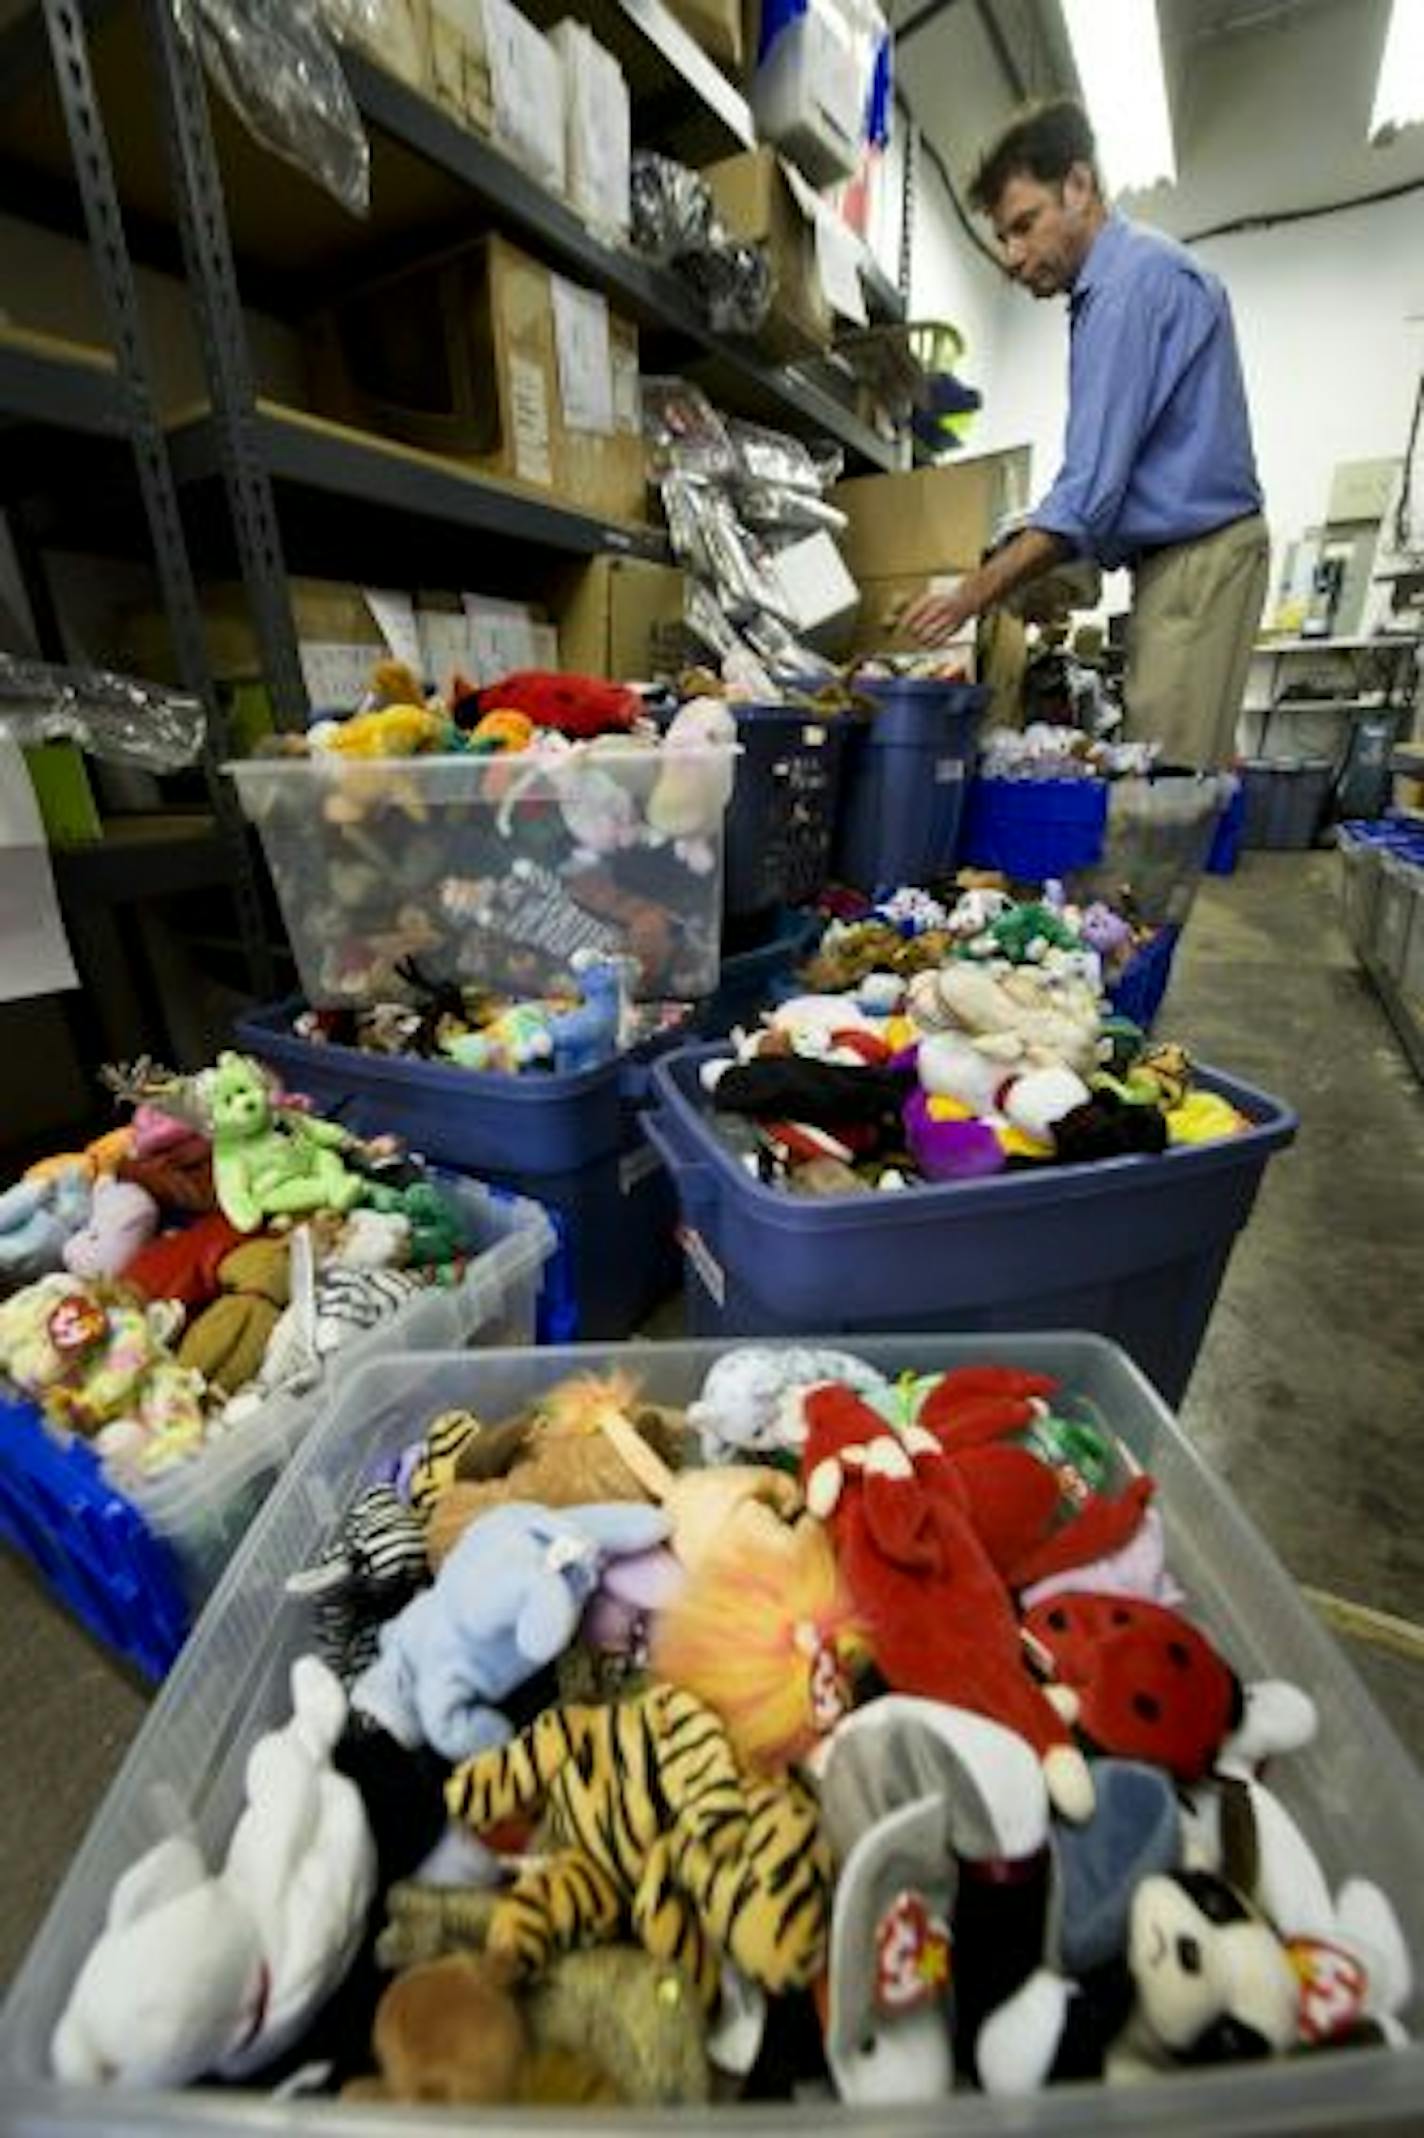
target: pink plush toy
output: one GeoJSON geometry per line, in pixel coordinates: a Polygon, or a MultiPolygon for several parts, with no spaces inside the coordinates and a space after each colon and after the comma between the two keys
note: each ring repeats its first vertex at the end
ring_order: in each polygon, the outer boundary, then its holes
{"type": "Polygon", "coordinates": [[[88,1279],[119,1276],[155,1234],[159,1223],[159,1206],[146,1189],[133,1182],[101,1177],[94,1185],[89,1221],[69,1238],[62,1249],[63,1264],[72,1275],[88,1279]]]}

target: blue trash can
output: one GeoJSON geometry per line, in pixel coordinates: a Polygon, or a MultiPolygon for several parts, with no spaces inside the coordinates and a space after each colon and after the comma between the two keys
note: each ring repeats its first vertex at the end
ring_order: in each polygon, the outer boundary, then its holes
{"type": "Polygon", "coordinates": [[[844,769],[841,815],[833,868],[836,877],[866,892],[932,881],[951,872],[958,857],[965,787],[979,724],[991,694],[981,687],[910,678],[856,681],[856,690],[878,709],[855,723],[844,769]]]}
{"type": "Polygon", "coordinates": [[[798,1197],[754,1179],[718,1135],[700,1086],[700,1068],[725,1048],[681,1048],[653,1067],[656,1103],[643,1125],[675,1180],[680,1205],[688,1334],[785,1337],[877,1331],[1080,1329],[1107,1335],[1127,1349],[1171,1404],[1179,1401],[1187,1386],[1237,1234],[1248,1220],[1269,1156],[1294,1139],[1298,1117],[1281,1102],[1217,1072],[1198,1070],[1203,1086],[1220,1092],[1252,1120],[1251,1129],[1220,1142],[1075,1166],[1047,1166],[977,1181],[918,1186],[900,1193],[798,1197]]]}
{"type": "Polygon", "coordinates": [[[562,1246],[546,1273],[538,1324],[542,1342],[626,1337],[677,1283],[676,1202],[668,1176],[641,1136],[637,1116],[648,1095],[648,1059],[672,1039],[655,1040],[623,1058],[574,1075],[479,1072],[440,1062],[384,1057],[345,1046],[306,1042],[291,1030],[301,999],[251,1013],[236,1028],[237,1045],[273,1066],[288,1088],[308,1094],[322,1111],[367,1135],[393,1131],[432,1162],[500,1186],[545,1206],[554,1221],[562,1246]]]}
{"type": "Polygon", "coordinates": [[[1014,881],[1037,883],[1097,865],[1102,859],[1108,823],[1108,786],[1098,779],[1018,779],[977,777],[969,783],[961,848],[963,861],[973,866],[1000,870],[1014,881]]]}

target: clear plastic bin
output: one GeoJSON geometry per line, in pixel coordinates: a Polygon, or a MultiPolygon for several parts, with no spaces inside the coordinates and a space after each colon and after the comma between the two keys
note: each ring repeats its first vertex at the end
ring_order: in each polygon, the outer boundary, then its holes
{"type": "Polygon", "coordinates": [[[244,810],[260,831],[307,999],[317,1005],[355,1004],[405,995],[396,967],[412,955],[424,973],[526,995],[576,979],[575,954],[585,949],[632,956],[640,997],[693,1000],[715,990],[719,966],[725,805],[734,781],[735,745],[671,751],[613,742],[551,759],[433,756],[393,762],[329,755],[297,760],[253,760],[229,766],[244,810]]]}
{"type": "MultiPolygon", "coordinates": [[[[307,1610],[283,1596],[284,1579],[318,1550],[368,1466],[395,1450],[426,1417],[457,1402],[496,1417],[570,1373],[613,1366],[633,1372],[651,1400],[686,1403],[725,1344],[684,1344],[403,1358],[366,1365],[301,1451],[232,1565],[98,1814],[0,2012],[0,2067],[11,2129],[24,2132],[295,2132],[573,2131],[618,2129],[881,2134],[1036,2134],[1036,2138],[1162,2138],[1350,2131],[1424,2124],[1424,2046],[1226,2066],[1123,2091],[1082,2084],[1016,2102],[966,2094],[924,2108],[854,2112],[825,2104],[629,2115],[610,2120],[465,2109],[445,2118],[417,2109],[272,2102],[237,2093],[119,2095],[58,2087],[47,2079],[48,2040],[117,1878],[135,1857],[187,1817],[211,1858],[224,1847],[242,1802],[244,1760],[255,1736],[287,1713],[287,1669],[309,1638],[307,1610]]],[[[1095,1405],[1157,1479],[1173,1568],[1242,1677],[1284,1676],[1307,1688],[1321,1705],[1322,1733],[1310,1750],[1272,1764],[1271,1784],[1301,1822],[1333,1886],[1351,1873],[1376,1878],[1393,1897],[1415,1960],[1416,1988],[1405,2024],[1424,2029],[1424,1783],[1363,1685],[1227,1490],[1211,1475],[1142,1376],[1110,1342],[1089,1335],[856,1338],[855,1351],[892,1373],[990,1358],[1050,1372],[1095,1405]]]]}
{"type": "Polygon", "coordinates": [[[443,1182],[462,1213],[470,1257],[456,1282],[423,1288],[384,1321],[331,1354],[323,1382],[303,1393],[277,1393],[230,1431],[212,1440],[191,1460],[151,1479],[110,1478],[85,1442],[62,1443],[44,1430],[33,1405],[0,1406],[5,1428],[0,1474],[0,1532],[31,1562],[59,1601],[110,1647],[152,1679],[168,1670],[191,1623],[293,1452],[350,1373],[372,1356],[475,1344],[505,1346],[533,1341],[543,1272],[556,1247],[553,1226],[539,1206],[463,1179],[443,1182]]]}
{"type": "Polygon", "coordinates": [[[1424,886],[1424,869],[1386,853],[1379,862],[1379,877],[1368,952],[1371,963],[1396,987],[1402,981],[1411,935],[1415,930],[1421,890],[1424,886]]]}
{"type": "Polygon", "coordinates": [[[1075,897],[1087,902],[1098,895],[1114,901],[1128,885],[1139,914],[1154,925],[1184,925],[1203,875],[1219,821],[1230,802],[1234,784],[1230,774],[1167,775],[1124,778],[1110,783],[1106,831],[1100,865],[1074,874],[1071,885],[1075,897]]]}

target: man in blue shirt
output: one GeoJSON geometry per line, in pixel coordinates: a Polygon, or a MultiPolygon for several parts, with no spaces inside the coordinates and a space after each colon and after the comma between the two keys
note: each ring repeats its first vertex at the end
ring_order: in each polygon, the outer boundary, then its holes
{"type": "Polygon", "coordinates": [[[1269,547],[1232,317],[1223,285],[1176,242],[1109,211],[1100,189],[1090,124],[1078,104],[1064,99],[1030,109],[987,151],[971,188],[971,202],[990,218],[1009,274],[1039,300],[1069,294],[1070,404],[1062,470],[1027,526],[946,596],[923,598],[907,611],[906,624],[928,643],[943,643],[968,620],[1072,556],[1089,556],[1108,569],[1126,565],[1135,573],[1126,687],[1130,731],[1162,743],[1164,761],[1213,766],[1228,760],[1267,583],[1269,547]]]}

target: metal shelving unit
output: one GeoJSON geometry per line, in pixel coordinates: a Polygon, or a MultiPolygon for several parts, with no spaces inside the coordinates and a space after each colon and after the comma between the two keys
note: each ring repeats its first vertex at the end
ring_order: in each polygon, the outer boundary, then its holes
{"type": "MultiPolygon", "coordinates": [[[[162,876],[181,855],[187,874],[172,888],[187,889],[194,876],[228,886],[236,905],[239,944],[255,991],[271,986],[271,965],[245,826],[221,767],[226,727],[207,667],[202,618],[173,476],[153,394],[135,286],[109,144],[95,91],[85,9],[78,0],[39,0],[7,33],[6,50],[20,72],[39,78],[45,62],[56,90],[74,183],[111,350],[94,349],[13,328],[0,332],[0,420],[17,469],[16,486],[4,490],[7,512],[44,656],[62,661],[64,650],[40,541],[32,523],[37,460],[32,439],[101,440],[127,450],[182,686],[202,703],[207,717],[207,744],[203,765],[209,812],[132,819],[78,857],[57,854],[59,884],[75,921],[92,935],[95,900],[125,902],[166,891],[162,876]],[[133,867],[141,848],[147,868],[133,867]]],[[[105,916],[112,944],[124,938],[105,916]]]]}

